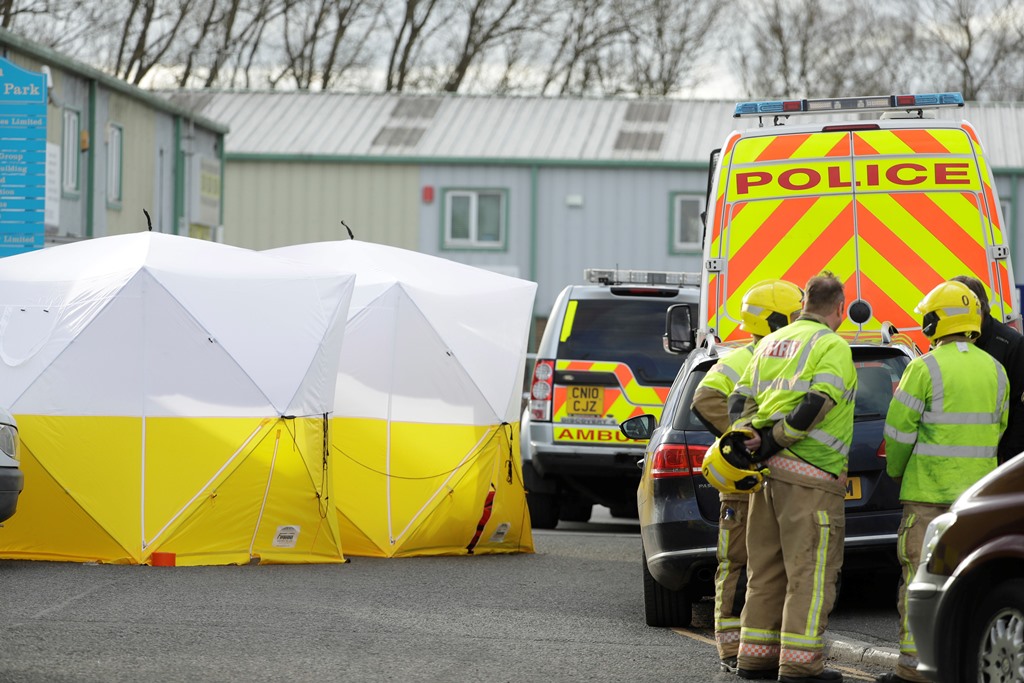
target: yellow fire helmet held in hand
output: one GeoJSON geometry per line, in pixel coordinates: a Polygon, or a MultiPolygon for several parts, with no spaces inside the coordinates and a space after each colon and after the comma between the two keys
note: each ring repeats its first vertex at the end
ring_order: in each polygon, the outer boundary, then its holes
{"type": "Polygon", "coordinates": [[[742,493],[751,494],[757,492],[763,487],[764,479],[769,473],[768,468],[758,469],[753,460],[753,454],[744,447],[744,441],[757,436],[752,429],[741,428],[728,431],[716,440],[706,453],[702,466],[702,473],[708,482],[718,491],[728,494],[742,493]]]}

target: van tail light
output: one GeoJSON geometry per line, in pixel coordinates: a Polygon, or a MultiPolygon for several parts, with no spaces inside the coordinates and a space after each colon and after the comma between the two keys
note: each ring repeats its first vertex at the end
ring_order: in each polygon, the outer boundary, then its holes
{"type": "Polygon", "coordinates": [[[554,361],[550,359],[538,359],[535,364],[530,388],[529,411],[531,421],[550,422],[552,413],[554,368],[554,361]]]}
{"type": "Polygon", "coordinates": [[[883,438],[876,452],[876,456],[882,458],[886,458],[885,442],[883,438]]]}
{"type": "Polygon", "coordinates": [[[709,447],[705,445],[662,444],[657,448],[652,457],[651,474],[652,478],[689,477],[700,475],[702,463],[706,452],[709,447]]]}

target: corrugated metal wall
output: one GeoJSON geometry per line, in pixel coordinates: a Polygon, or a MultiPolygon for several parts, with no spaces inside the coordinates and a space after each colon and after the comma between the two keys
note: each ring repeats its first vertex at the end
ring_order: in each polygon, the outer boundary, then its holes
{"type": "Polygon", "coordinates": [[[358,239],[414,250],[419,249],[419,168],[415,166],[382,164],[342,164],[318,162],[232,161],[227,164],[225,182],[224,243],[259,250],[302,243],[348,239],[342,220],[351,228],[358,239]]]}

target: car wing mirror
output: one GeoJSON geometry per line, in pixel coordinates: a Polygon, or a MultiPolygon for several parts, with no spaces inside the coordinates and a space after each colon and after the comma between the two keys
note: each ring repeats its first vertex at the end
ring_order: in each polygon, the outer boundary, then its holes
{"type": "Polygon", "coordinates": [[[621,433],[628,438],[634,440],[648,440],[656,427],[656,419],[653,415],[645,414],[628,419],[619,425],[621,433]]]}
{"type": "Polygon", "coordinates": [[[666,330],[663,336],[663,346],[668,353],[677,354],[687,354],[695,347],[695,332],[692,325],[690,307],[686,304],[676,304],[668,308],[666,312],[666,330]]]}

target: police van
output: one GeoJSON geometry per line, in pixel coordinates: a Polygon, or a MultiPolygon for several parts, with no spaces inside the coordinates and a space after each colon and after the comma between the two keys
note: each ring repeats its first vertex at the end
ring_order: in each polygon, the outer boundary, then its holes
{"type": "Polygon", "coordinates": [[[1020,329],[1020,306],[995,185],[977,132],[970,123],[936,118],[936,109],[965,106],[959,93],[744,102],[736,106],[734,118],[758,118],[760,126],[732,132],[712,159],[705,230],[698,343],[710,335],[722,341],[744,337],[739,329],[741,297],[751,285],[768,278],[783,278],[799,285],[826,268],[846,282],[847,316],[839,331],[880,330],[909,334],[922,352],[929,349],[914,308],[934,286],[956,275],[974,275],[989,287],[992,315],[1020,329]]]}
{"type": "Polygon", "coordinates": [[[560,521],[589,521],[594,503],[609,507],[615,517],[635,517],[640,470],[636,463],[643,457],[645,443],[627,439],[617,427],[623,420],[646,413],[660,416],[669,388],[687,355],[668,350],[663,342],[668,307],[681,304],[689,307],[692,320],[697,318],[700,273],[607,269],[585,269],[584,283],[566,287],[556,299],[537,350],[526,406],[521,422],[521,457],[532,527],[553,529],[560,521]]]}

